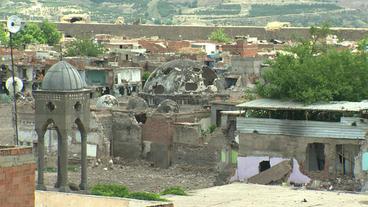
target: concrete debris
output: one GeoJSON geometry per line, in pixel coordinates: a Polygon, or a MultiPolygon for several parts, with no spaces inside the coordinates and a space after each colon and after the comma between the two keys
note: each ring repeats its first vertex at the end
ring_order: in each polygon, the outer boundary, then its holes
{"type": "MultiPolygon", "coordinates": [[[[137,191],[154,192],[158,193],[169,187],[176,186],[180,186],[186,189],[198,189],[207,188],[213,186],[213,182],[215,181],[216,172],[214,169],[206,167],[196,167],[184,165],[176,165],[172,166],[168,169],[153,168],[149,162],[143,160],[127,161],[124,157],[120,157],[119,162],[113,165],[113,169],[110,169],[102,164],[97,167],[88,166],[88,185],[93,186],[99,183],[117,183],[128,187],[130,191],[134,192],[137,191]]],[[[56,179],[56,173],[45,173],[45,181],[46,185],[53,185],[56,179]]],[[[68,173],[70,182],[79,184],[80,180],[80,171],[68,173]]]]}
{"type": "Polygon", "coordinates": [[[74,183],[69,183],[69,188],[73,191],[79,191],[80,189],[78,185],[74,183]]]}
{"type": "Polygon", "coordinates": [[[288,177],[292,170],[291,164],[290,160],[285,160],[276,165],[248,179],[248,183],[261,184],[265,184],[263,185],[276,183],[282,181],[288,177]]]}
{"type": "Polygon", "coordinates": [[[311,181],[306,187],[308,188],[306,189],[317,190],[338,191],[361,191],[365,192],[366,191],[359,180],[347,176],[345,177],[340,177],[335,179],[315,180],[311,181]]]}

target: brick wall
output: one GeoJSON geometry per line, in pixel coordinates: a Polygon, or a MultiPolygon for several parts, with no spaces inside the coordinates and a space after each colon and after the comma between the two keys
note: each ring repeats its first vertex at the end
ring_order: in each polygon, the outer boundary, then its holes
{"type": "Polygon", "coordinates": [[[35,191],[35,164],[34,157],[32,153],[32,148],[29,147],[25,148],[0,148],[0,207],[34,207],[35,191]]]}
{"type": "Polygon", "coordinates": [[[156,143],[167,145],[171,145],[172,144],[173,132],[173,124],[174,120],[170,117],[163,114],[154,114],[153,116],[147,117],[147,120],[142,129],[142,139],[145,141],[150,141],[156,143]]]}

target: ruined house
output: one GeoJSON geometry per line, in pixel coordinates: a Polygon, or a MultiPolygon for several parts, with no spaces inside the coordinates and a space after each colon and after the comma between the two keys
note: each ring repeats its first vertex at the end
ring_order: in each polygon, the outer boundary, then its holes
{"type": "Polygon", "coordinates": [[[236,124],[239,146],[238,168],[235,178],[241,180],[246,180],[253,176],[274,166],[286,159],[292,162],[293,169],[289,178],[289,182],[300,183],[307,183],[311,179],[320,179],[346,176],[363,180],[366,176],[366,172],[368,166],[366,136],[368,128],[368,121],[367,116],[368,102],[334,102],[322,104],[305,105],[301,103],[268,99],[259,99],[237,105],[239,109],[244,110],[244,115],[236,119],[236,124]]]}
{"type": "Polygon", "coordinates": [[[217,76],[215,72],[207,67],[200,63],[189,60],[173,60],[162,65],[155,70],[150,76],[145,84],[143,91],[139,95],[147,101],[150,106],[157,105],[162,101],[166,99],[172,99],[180,105],[188,104],[197,105],[205,105],[209,103],[209,101],[217,98],[222,99],[226,99],[228,95],[221,94],[220,88],[222,88],[223,83],[221,79],[217,76]]]}

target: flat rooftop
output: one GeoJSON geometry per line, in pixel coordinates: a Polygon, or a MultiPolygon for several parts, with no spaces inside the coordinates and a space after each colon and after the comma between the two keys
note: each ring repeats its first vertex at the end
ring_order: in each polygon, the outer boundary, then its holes
{"type": "Polygon", "coordinates": [[[325,103],[318,103],[314,104],[306,105],[300,102],[288,101],[281,100],[275,99],[259,99],[251,101],[242,103],[236,106],[243,109],[252,109],[275,110],[294,110],[317,111],[323,111],[346,112],[368,112],[368,99],[360,102],[354,102],[340,101],[325,103]]]}
{"type": "Polygon", "coordinates": [[[183,207],[263,207],[312,207],[316,206],[321,207],[342,206],[347,207],[366,206],[368,203],[368,199],[366,194],[349,193],[325,191],[316,191],[297,188],[277,186],[271,186],[240,183],[235,183],[227,185],[203,189],[197,190],[189,192],[189,196],[163,196],[174,203],[174,206],[183,207]]]}

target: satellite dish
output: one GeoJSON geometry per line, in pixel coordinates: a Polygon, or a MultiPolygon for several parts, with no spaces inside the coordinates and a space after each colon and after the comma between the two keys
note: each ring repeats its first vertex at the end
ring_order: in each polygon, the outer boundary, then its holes
{"type": "MultiPolygon", "coordinates": [[[[21,79],[17,77],[14,77],[15,85],[15,91],[16,93],[21,92],[21,91],[23,87],[23,83],[21,79]]],[[[7,90],[9,91],[9,95],[12,96],[14,92],[13,91],[13,78],[11,77],[9,78],[8,78],[5,85],[7,90]]]]}
{"type": "Polygon", "coordinates": [[[21,21],[23,20],[17,16],[14,16],[14,15],[10,17],[7,22],[7,27],[9,31],[10,32],[14,34],[15,33],[19,32],[22,28],[24,26],[25,22],[21,21]]]}

